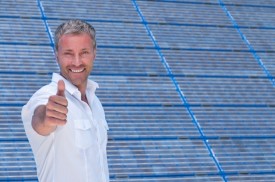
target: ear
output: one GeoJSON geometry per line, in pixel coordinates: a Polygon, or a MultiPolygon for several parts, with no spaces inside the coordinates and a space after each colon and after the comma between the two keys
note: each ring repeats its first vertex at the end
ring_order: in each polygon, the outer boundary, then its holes
{"type": "Polygon", "coordinates": [[[95,60],[96,56],[96,49],[93,49],[94,57],[93,59],[95,60]]]}

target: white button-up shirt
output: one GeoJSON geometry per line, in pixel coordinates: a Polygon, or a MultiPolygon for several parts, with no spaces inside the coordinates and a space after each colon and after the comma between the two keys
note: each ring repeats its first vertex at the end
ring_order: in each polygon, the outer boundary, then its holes
{"type": "Polygon", "coordinates": [[[95,95],[95,91],[98,86],[95,82],[88,80],[86,94],[89,104],[89,105],[81,100],[81,95],[78,89],[68,81],[58,74],[54,73],[52,78],[52,82],[38,90],[31,98],[22,110],[22,118],[25,130],[34,154],[37,167],[37,172],[39,181],[44,182],[109,182],[109,177],[106,148],[107,144],[107,134],[108,126],[106,122],[103,108],[99,100],[95,95]],[[65,94],[68,101],[68,108],[67,121],[66,125],[58,127],[55,131],[48,136],[40,136],[32,127],[31,121],[34,111],[37,106],[47,104],[49,96],[57,94],[57,83],[60,79],[64,80],[66,89],[65,94]]]}

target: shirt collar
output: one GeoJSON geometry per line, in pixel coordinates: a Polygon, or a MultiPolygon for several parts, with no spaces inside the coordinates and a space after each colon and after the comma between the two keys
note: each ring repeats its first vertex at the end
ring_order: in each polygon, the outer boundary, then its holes
{"type": "Polygon", "coordinates": [[[95,92],[98,87],[99,89],[99,87],[98,83],[95,82],[91,80],[88,80],[87,85],[87,90],[92,91],[90,92],[95,92]]]}
{"type": "MultiPolygon", "coordinates": [[[[57,73],[53,73],[52,78],[52,82],[55,82],[57,84],[59,80],[63,80],[65,84],[65,87],[66,91],[67,91],[72,95],[77,92],[79,92],[78,88],[75,86],[70,82],[64,78],[64,77],[57,73]]],[[[91,80],[88,80],[87,85],[87,90],[94,93],[95,92],[98,87],[99,89],[98,83],[95,82],[91,80]]]]}

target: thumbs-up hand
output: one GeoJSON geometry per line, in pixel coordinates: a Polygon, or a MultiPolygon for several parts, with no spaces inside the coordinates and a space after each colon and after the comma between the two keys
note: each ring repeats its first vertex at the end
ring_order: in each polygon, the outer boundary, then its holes
{"type": "Polygon", "coordinates": [[[61,126],[66,124],[67,120],[67,115],[68,111],[67,106],[68,106],[68,102],[65,96],[65,84],[63,80],[59,80],[57,86],[57,91],[56,95],[53,95],[49,97],[48,102],[46,105],[46,111],[44,121],[44,126],[53,127],[61,126]]]}
{"type": "Polygon", "coordinates": [[[65,97],[65,92],[64,94],[65,90],[65,84],[63,80],[59,80],[58,82],[57,93],[56,95],[60,96],[65,97]]]}

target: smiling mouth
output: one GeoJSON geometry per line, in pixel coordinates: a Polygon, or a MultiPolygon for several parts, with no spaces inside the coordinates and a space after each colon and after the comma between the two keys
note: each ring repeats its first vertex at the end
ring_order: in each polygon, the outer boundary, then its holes
{"type": "Polygon", "coordinates": [[[84,71],[86,69],[84,68],[80,69],[69,69],[71,72],[76,73],[80,73],[84,71]]]}

